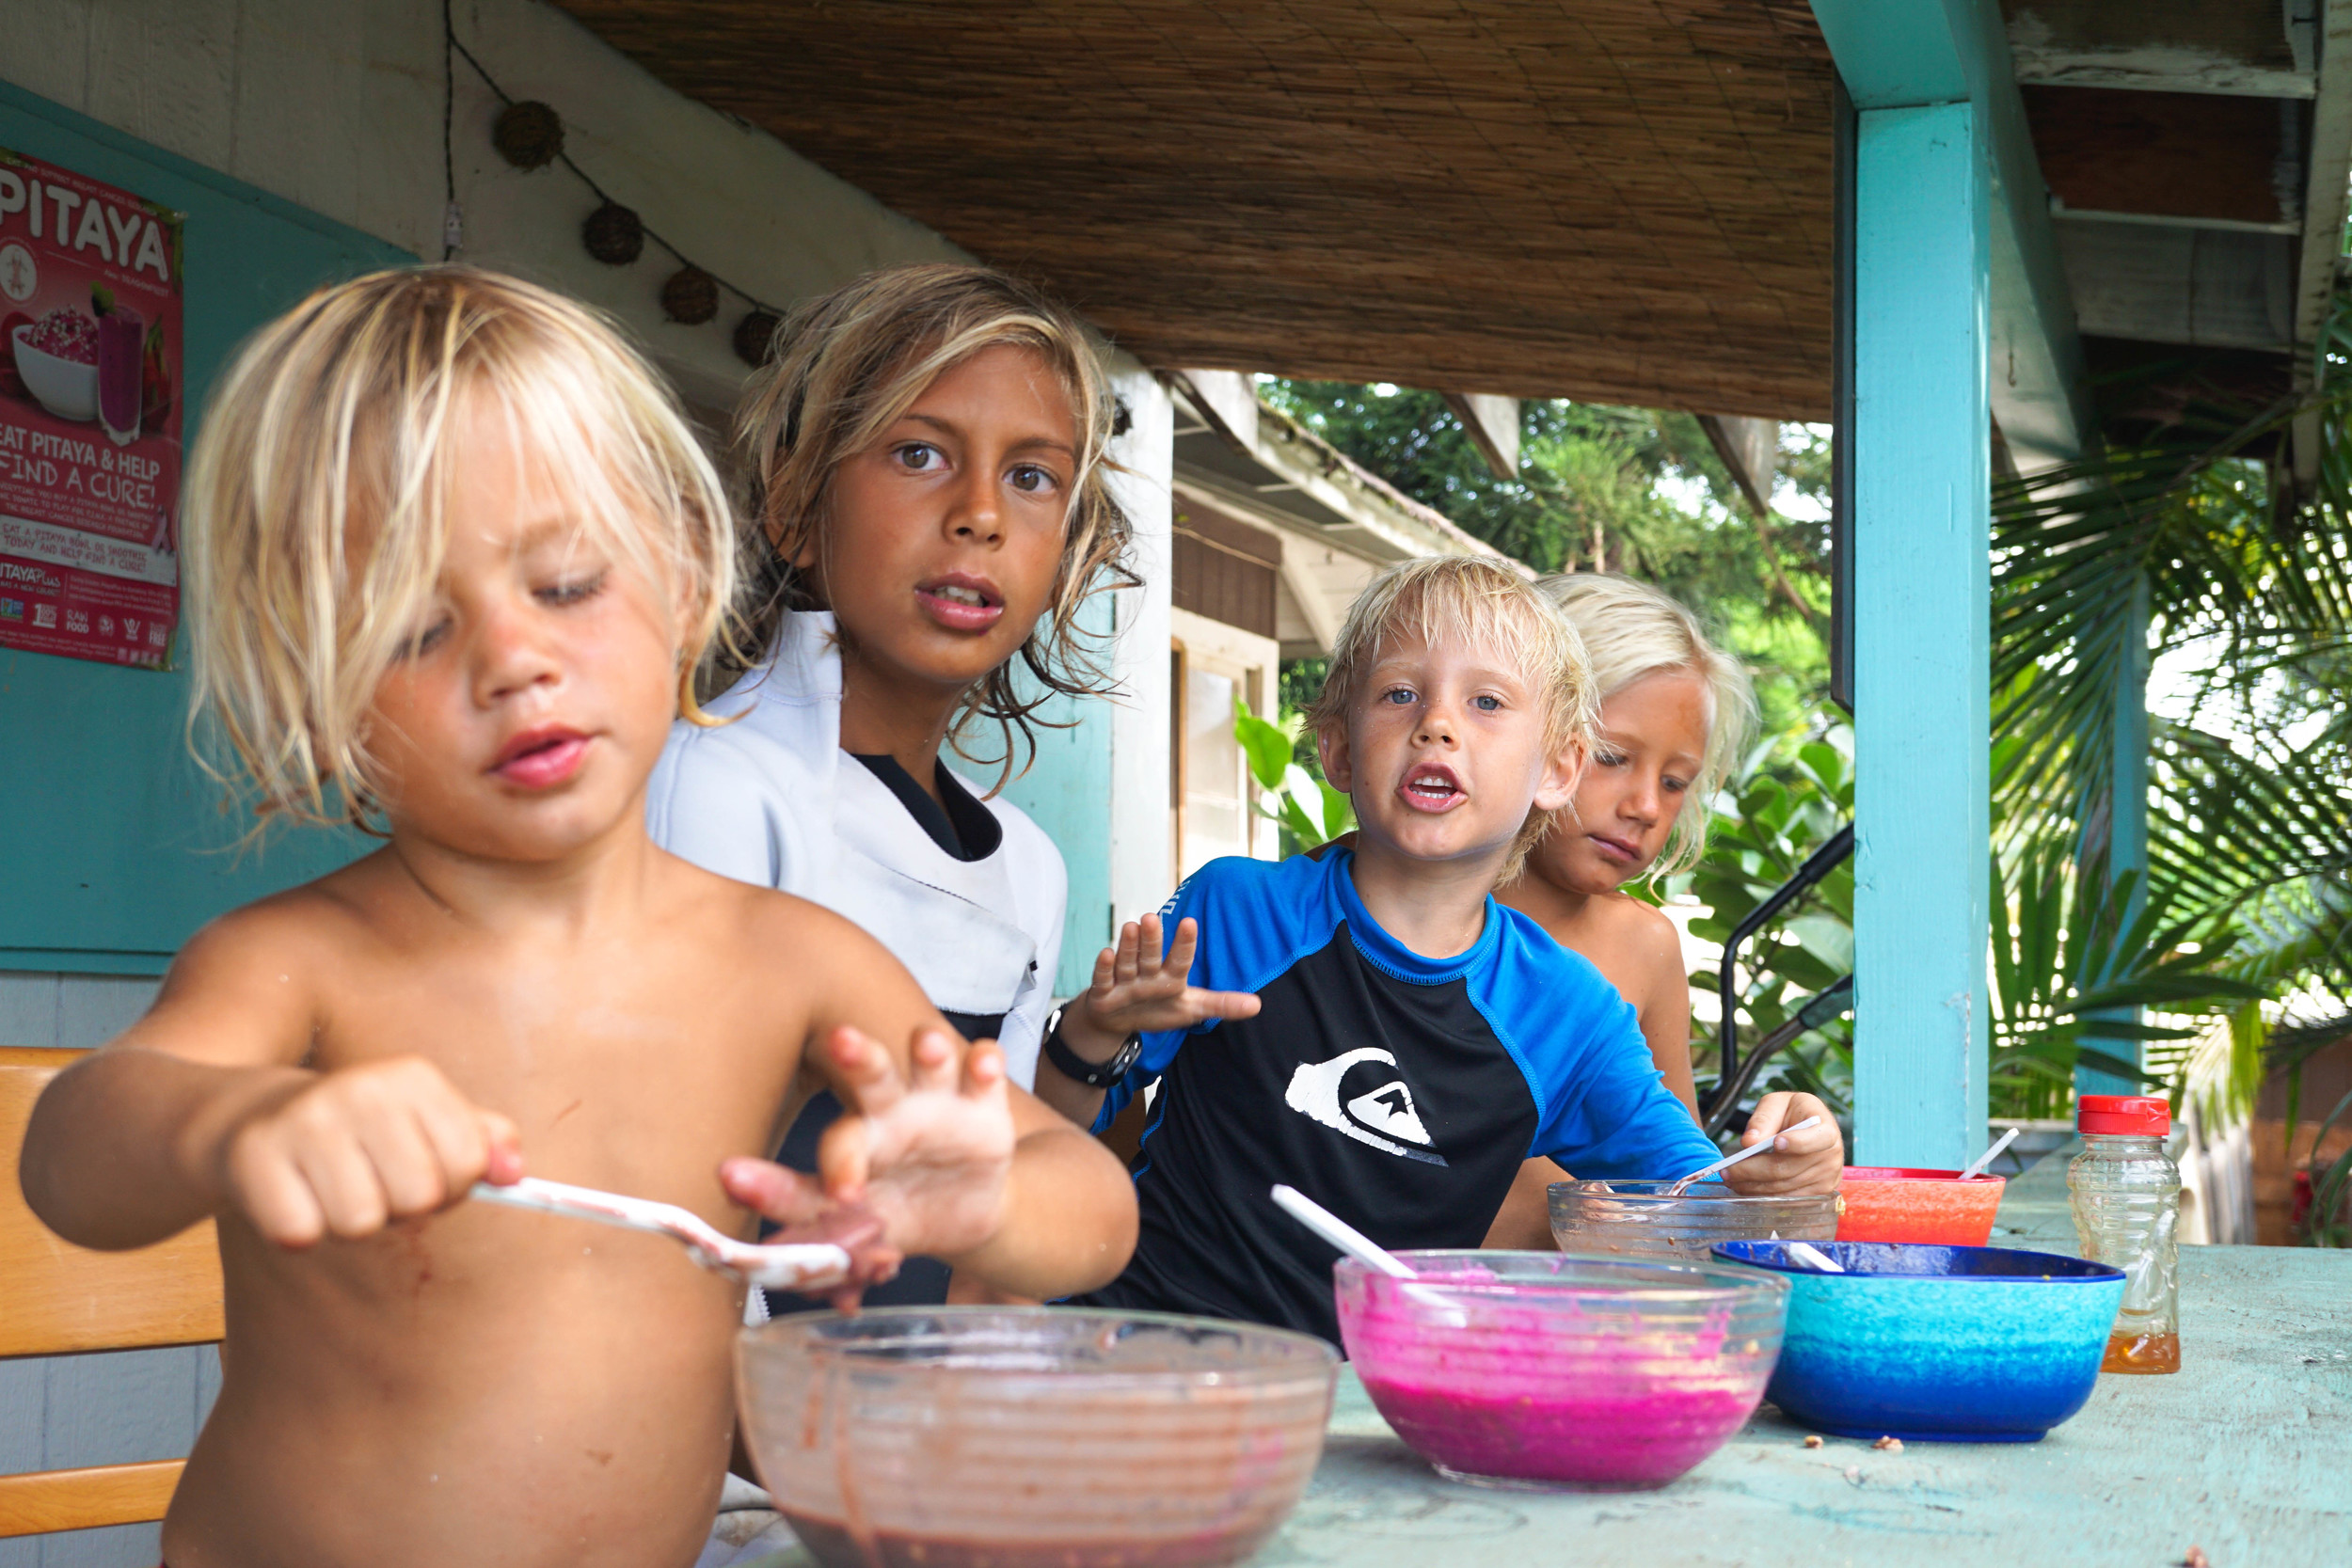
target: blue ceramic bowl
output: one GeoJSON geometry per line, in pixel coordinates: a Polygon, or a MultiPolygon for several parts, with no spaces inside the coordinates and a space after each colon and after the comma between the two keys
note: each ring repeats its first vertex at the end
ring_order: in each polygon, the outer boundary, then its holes
{"type": "Polygon", "coordinates": [[[2125,1276],[2113,1267],[2069,1257],[1996,1248],[1840,1242],[1813,1243],[1849,1271],[1844,1275],[1817,1273],[1788,1259],[1786,1243],[1748,1241],[1717,1244],[1717,1258],[1783,1273],[1792,1283],[1783,1351],[1765,1395],[1790,1418],[1820,1432],[1851,1437],[1965,1442],[2034,1441],[2078,1411],[2092,1392],[2122,1295],[2125,1276]]]}

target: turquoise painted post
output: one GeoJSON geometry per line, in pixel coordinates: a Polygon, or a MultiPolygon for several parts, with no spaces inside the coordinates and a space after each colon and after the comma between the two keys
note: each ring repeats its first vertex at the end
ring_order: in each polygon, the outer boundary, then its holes
{"type": "MultiPolygon", "coordinates": [[[[2106,856],[2110,879],[2137,870],[2144,879],[2147,862],[2147,820],[2149,731],[2146,692],[2149,671],[2149,592],[2144,578],[2136,586],[2122,657],[2117,670],[2111,738],[2112,763],[2110,792],[2105,816],[2106,830],[2106,856]]],[[[2127,1094],[2142,1092],[2138,1082],[2079,1067],[2074,1079],[2077,1094],[2127,1094]]],[[[2101,1049],[2137,1063],[2141,1058],[2137,1042],[2102,1041],[2101,1049]]],[[[2099,1016],[2136,1023],[2142,1018],[2139,1007],[2104,1010],[2099,1016]]],[[[2144,889],[2136,888],[2130,909],[2136,917],[2144,900],[2144,889]]],[[[2086,842],[2085,852],[2099,847],[2086,842]]]]}
{"type": "Polygon", "coordinates": [[[1860,111],[1855,146],[1853,589],[1857,747],[1855,1161],[1869,1164],[1957,1167],[1981,1147],[1986,1111],[1989,794],[1990,407],[1986,353],[1989,247],[1987,158],[1978,109],[1966,101],[1860,111]]]}

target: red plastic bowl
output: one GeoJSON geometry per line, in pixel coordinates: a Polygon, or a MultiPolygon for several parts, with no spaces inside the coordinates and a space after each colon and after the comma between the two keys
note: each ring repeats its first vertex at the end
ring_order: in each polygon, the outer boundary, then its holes
{"type": "Polygon", "coordinates": [[[1957,1170],[1883,1167],[1847,1167],[1840,1189],[1843,1204],[1836,1239],[1841,1242],[1915,1243],[1960,1246],[1986,1245],[2005,1187],[2005,1178],[1986,1176],[1961,1182],[1957,1170]]]}

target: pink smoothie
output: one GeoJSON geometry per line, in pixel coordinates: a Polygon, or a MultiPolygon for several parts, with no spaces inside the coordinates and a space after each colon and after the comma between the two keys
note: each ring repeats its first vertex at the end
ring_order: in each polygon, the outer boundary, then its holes
{"type": "Polygon", "coordinates": [[[1760,1390],[1708,1387],[1598,1388],[1581,1394],[1480,1392],[1390,1383],[1366,1374],[1361,1381],[1378,1411],[1410,1448],[1449,1469],[1481,1476],[1630,1489],[1661,1487],[1697,1465],[1739,1429],[1759,1402],[1760,1390]]]}
{"type": "Polygon", "coordinates": [[[1661,1487],[1703,1460],[1735,1433],[1757,1406],[1777,1356],[1779,1323],[1736,1322],[1731,1310],[1683,1302],[1648,1310],[1597,1295],[1581,1303],[1569,1293],[1503,1291],[1462,1291],[1453,1310],[1386,1280],[1372,1291],[1343,1288],[1338,1298],[1344,1341],[1369,1398],[1404,1441],[1422,1456],[1456,1473],[1557,1485],[1632,1489],[1661,1487]]]}

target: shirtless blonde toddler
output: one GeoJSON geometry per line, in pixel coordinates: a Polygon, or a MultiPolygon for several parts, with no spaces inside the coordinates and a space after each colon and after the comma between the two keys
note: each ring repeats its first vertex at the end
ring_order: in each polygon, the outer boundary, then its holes
{"type": "Polygon", "coordinates": [[[470,1183],[532,1175],[678,1203],[742,1237],[760,1214],[805,1224],[862,1212],[869,1274],[907,1252],[942,1257],[1007,1293],[1055,1298],[1113,1278],[1132,1249],[1136,1206],[1123,1171],[1088,1137],[1006,1081],[999,1051],[955,1037],[896,960],[849,923],[796,898],[707,874],[653,847],[644,832],[644,787],[731,594],[733,536],[720,483],[655,374],[593,314],[543,290],[464,267],[381,274],[322,292],[260,334],[227,375],[191,464],[186,522],[199,701],[264,814],[367,827],[384,845],[342,870],[222,918],[187,943],[144,1019],[53,1084],[28,1130],[21,1180],[37,1212],[72,1242],[127,1249],[217,1215],[228,1300],[223,1386],[164,1525],[174,1568],[417,1564],[690,1564],[706,1538],[734,1429],[728,1362],[743,1293],[669,1242],[464,1200],[470,1183]],[[819,1086],[843,1100],[814,1183],[756,1159],[819,1086]]]}

